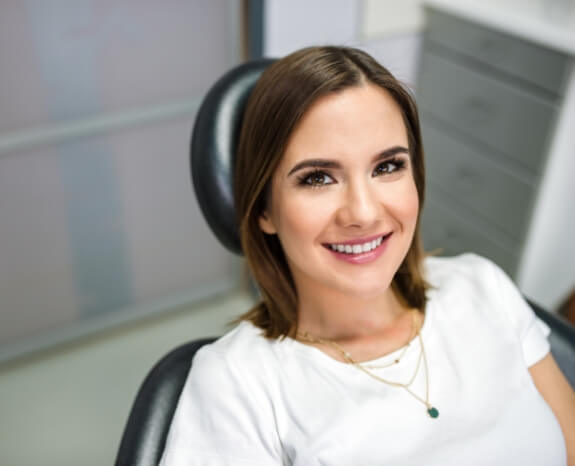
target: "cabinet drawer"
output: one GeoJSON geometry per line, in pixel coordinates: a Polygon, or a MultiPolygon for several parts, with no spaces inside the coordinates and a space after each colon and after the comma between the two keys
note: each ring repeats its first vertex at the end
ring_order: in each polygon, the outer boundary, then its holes
{"type": "Polygon", "coordinates": [[[424,124],[423,136],[426,159],[426,173],[429,184],[442,191],[456,201],[493,224],[509,235],[520,240],[523,238],[531,210],[531,206],[535,193],[531,185],[521,178],[506,170],[484,154],[439,130],[424,124]]]}
{"type": "Polygon", "coordinates": [[[418,99],[423,114],[430,114],[462,132],[470,138],[487,145],[497,152],[502,152],[532,171],[539,171],[553,125],[555,114],[555,107],[546,101],[495,80],[489,76],[471,70],[431,53],[424,53],[421,65],[418,99]]]}
{"type": "Polygon", "coordinates": [[[422,234],[425,250],[429,252],[436,250],[441,250],[440,255],[451,256],[466,252],[474,252],[489,258],[498,264],[512,277],[515,273],[519,259],[479,225],[469,221],[461,216],[438,196],[432,194],[424,208],[422,220],[422,234]]]}
{"type": "Polygon", "coordinates": [[[562,93],[569,66],[569,57],[556,51],[545,48],[510,35],[489,29],[468,21],[431,9],[427,9],[427,38],[432,41],[445,47],[480,61],[487,65],[511,74],[520,79],[536,85],[557,95],[562,93]]]}

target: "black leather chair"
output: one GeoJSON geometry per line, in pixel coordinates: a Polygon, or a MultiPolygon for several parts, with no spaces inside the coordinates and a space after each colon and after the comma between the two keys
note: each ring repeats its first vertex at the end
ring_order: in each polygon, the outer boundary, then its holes
{"type": "MultiPolygon", "coordinates": [[[[262,72],[273,60],[261,60],[240,65],[223,76],[207,94],[197,115],[191,141],[191,166],[193,183],[201,209],[209,225],[222,244],[232,252],[242,253],[235,220],[232,186],[234,158],[245,103],[253,86],[262,72]]],[[[203,345],[212,342],[215,338],[207,338],[185,344],[173,350],[161,359],[148,374],[139,390],[124,431],[116,461],[116,466],[156,466],[162,454],[172,417],[195,353],[203,345]]],[[[537,315],[553,329],[550,339],[553,354],[571,383],[575,388],[575,328],[565,321],[530,302],[537,315]]]]}
{"type": "Polygon", "coordinates": [[[199,348],[206,344],[213,342],[216,338],[205,338],[184,344],[172,350],[155,364],[146,377],[141,386],[132,407],[123,435],[116,460],[116,465],[129,466],[154,466],[158,464],[162,454],[170,424],[181,392],[191,365],[192,359],[199,348]]]}

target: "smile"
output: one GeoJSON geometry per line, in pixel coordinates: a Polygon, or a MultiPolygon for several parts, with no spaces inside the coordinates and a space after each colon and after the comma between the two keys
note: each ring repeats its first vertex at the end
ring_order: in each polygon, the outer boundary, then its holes
{"type": "Polygon", "coordinates": [[[388,235],[381,236],[373,240],[362,243],[350,244],[331,244],[325,245],[330,249],[335,252],[352,255],[355,254],[360,254],[364,253],[369,252],[377,248],[390,234],[386,234],[388,235]]]}
{"type": "Polygon", "coordinates": [[[378,239],[368,242],[361,244],[348,245],[338,244],[330,244],[329,247],[334,251],[347,254],[357,254],[370,251],[374,249],[381,244],[383,238],[379,237],[378,239]]]}

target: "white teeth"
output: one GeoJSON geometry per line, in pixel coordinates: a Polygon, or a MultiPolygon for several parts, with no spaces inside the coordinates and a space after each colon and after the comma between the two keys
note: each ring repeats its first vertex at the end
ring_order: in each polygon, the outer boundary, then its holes
{"type": "Polygon", "coordinates": [[[378,247],[383,242],[383,237],[380,237],[370,242],[368,242],[361,244],[350,245],[336,244],[331,244],[330,247],[333,251],[350,254],[358,254],[364,252],[368,252],[378,247]]]}
{"type": "Polygon", "coordinates": [[[373,249],[372,244],[372,242],[368,242],[370,243],[365,243],[361,248],[362,252],[367,252],[373,249]]]}

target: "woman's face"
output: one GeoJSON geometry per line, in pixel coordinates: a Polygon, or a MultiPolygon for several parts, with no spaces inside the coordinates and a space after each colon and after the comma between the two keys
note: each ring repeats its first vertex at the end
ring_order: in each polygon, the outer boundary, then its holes
{"type": "Polygon", "coordinates": [[[418,197],[408,150],[408,139],[400,108],[388,92],[371,83],[323,97],[312,105],[292,134],[283,157],[272,179],[271,193],[267,209],[260,218],[260,226],[267,234],[277,234],[286,256],[299,295],[334,291],[365,298],[371,298],[385,293],[410,246],[418,217],[418,197]]]}

